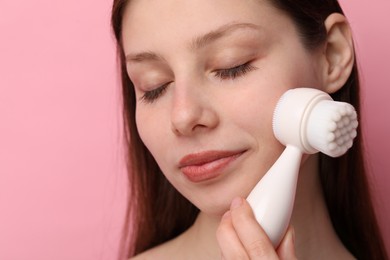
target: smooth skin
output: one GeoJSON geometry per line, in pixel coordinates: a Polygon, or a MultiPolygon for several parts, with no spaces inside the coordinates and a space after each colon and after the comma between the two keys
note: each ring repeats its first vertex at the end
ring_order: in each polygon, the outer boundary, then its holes
{"type": "Polygon", "coordinates": [[[126,9],[123,24],[123,45],[126,57],[128,74],[134,85],[137,99],[136,122],[141,138],[156,160],[164,174],[176,189],[201,210],[193,226],[176,238],[141,254],[133,259],[296,259],[348,259],[352,258],[335,234],[325,205],[317,172],[317,155],[305,156],[300,169],[296,198],[290,228],[279,247],[275,250],[244,199],[279,156],[284,148],[274,137],[271,125],[273,110],[280,96],[288,89],[299,87],[315,87],[331,94],[341,88],[350,75],[354,60],[351,33],[344,16],[337,14],[330,15],[325,22],[328,34],[327,42],[315,50],[309,51],[304,47],[291,19],[264,0],[186,0],[168,0],[162,1],[132,0],[126,9]],[[225,168],[222,174],[213,180],[197,183],[191,181],[179,170],[178,163],[185,155],[210,150],[237,150],[245,152],[225,168]]]}

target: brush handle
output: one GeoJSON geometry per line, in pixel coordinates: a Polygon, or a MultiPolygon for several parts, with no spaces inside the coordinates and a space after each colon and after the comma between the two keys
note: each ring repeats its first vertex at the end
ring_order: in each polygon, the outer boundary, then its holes
{"type": "Polygon", "coordinates": [[[274,164],[263,177],[251,192],[247,198],[247,200],[253,209],[255,217],[267,234],[275,248],[279,245],[289,225],[294,202],[298,176],[302,156],[302,152],[297,147],[291,146],[286,146],[286,148],[274,164]]]}

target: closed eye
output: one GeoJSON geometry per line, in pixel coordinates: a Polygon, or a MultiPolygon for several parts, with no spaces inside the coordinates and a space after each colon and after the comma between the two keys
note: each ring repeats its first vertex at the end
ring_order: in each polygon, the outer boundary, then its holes
{"type": "Polygon", "coordinates": [[[162,96],[167,89],[168,85],[172,82],[168,82],[168,83],[161,85],[161,86],[149,91],[145,91],[145,92],[140,99],[141,101],[145,101],[147,103],[152,103],[161,96],[162,96]]]}
{"type": "Polygon", "coordinates": [[[225,69],[220,69],[215,71],[215,75],[221,79],[221,80],[230,79],[234,79],[238,77],[242,76],[249,72],[254,70],[258,68],[250,64],[252,62],[248,62],[231,68],[225,69]]]}
{"type": "MultiPolygon", "coordinates": [[[[248,62],[231,68],[225,69],[219,69],[214,71],[215,75],[221,79],[221,80],[232,79],[243,76],[249,72],[254,70],[258,68],[252,65],[251,66],[251,62],[248,62]]],[[[140,99],[140,100],[145,102],[148,103],[152,103],[156,100],[161,96],[162,96],[171,82],[162,85],[161,86],[149,91],[145,91],[145,92],[140,99]]]]}

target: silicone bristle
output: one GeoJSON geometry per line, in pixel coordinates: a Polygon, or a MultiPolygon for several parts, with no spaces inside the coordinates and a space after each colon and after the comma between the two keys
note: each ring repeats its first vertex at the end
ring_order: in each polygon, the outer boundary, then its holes
{"type": "Polygon", "coordinates": [[[274,111],[273,126],[274,133],[277,139],[284,145],[292,145],[298,148],[304,153],[311,154],[320,151],[332,157],[342,156],[352,145],[353,141],[357,134],[356,129],[358,125],[357,116],[354,107],[347,103],[333,101],[331,97],[326,93],[317,89],[309,88],[298,88],[287,91],[280,99],[274,111]]]}
{"type": "MultiPolygon", "coordinates": [[[[285,92],[285,94],[281,96],[274,110],[272,124],[272,126],[274,134],[277,138],[280,136],[282,136],[282,129],[283,127],[280,122],[281,121],[280,119],[283,115],[283,107],[284,101],[282,101],[286,98],[287,94],[285,92]]],[[[281,141],[280,139],[279,141],[281,141]]]]}
{"type": "Polygon", "coordinates": [[[330,101],[320,101],[313,109],[307,124],[307,132],[306,136],[309,144],[316,149],[332,157],[337,157],[342,155],[353,145],[353,140],[357,135],[356,129],[358,125],[357,115],[353,107],[349,103],[330,101]]]}
{"type": "MultiPolygon", "coordinates": [[[[300,149],[302,152],[310,154],[318,152],[306,139],[306,123],[313,108],[321,101],[332,100],[329,95],[319,90],[310,88],[298,88],[289,90],[282,95],[274,111],[273,126],[275,136],[283,145],[292,145],[300,149]]],[[[335,129],[338,126],[334,126],[335,129]]]]}

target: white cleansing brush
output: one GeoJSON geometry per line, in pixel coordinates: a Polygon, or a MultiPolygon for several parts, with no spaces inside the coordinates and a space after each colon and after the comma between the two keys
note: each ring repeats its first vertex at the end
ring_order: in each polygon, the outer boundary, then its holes
{"type": "Polygon", "coordinates": [[[255,187],[249,195],[247,199],[253,210],[256,218],[263,228],[272,242],[275,248],[278,246],[288,227],[294,203],[298,175],[302,154],[313,154],[319,152],[335,157],[341,156],[352,146],[353,140],[357,134],[356,129],[358,125],[357,116],[354,107],[347,103],[333,101],[328,94],[319,90],[310,88],[298,88],[287,91],[280,99],[274,111],[273,124],[273,130],[276,137],[286,148],[279,158],[255,187]]]}

